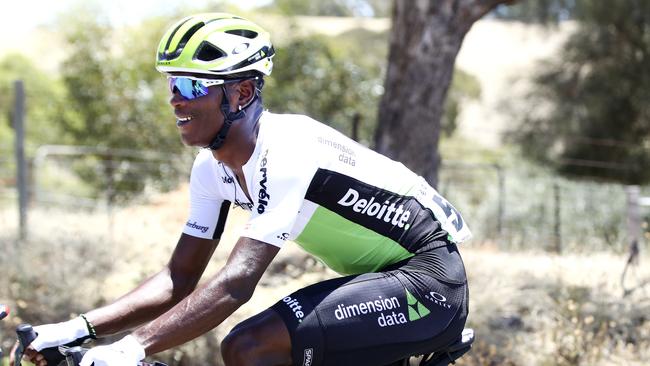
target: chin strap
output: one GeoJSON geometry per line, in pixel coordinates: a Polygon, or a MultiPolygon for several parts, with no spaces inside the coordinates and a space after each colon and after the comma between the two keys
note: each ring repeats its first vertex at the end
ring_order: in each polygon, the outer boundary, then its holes
{"type": "Polygon", "coordinates": [[[226,136],[233,122],[244,117],[246,114],[245,109],[240,109],[239,111],[231,112],[226,90],[225,86],[222,87],[223,92],[223,96],[220,108],[221,111],[224,116],[224,123],[223,125],[211,142],[206,148],[213,150],[217,150],[222,146],[225,141],[226,136]]]}

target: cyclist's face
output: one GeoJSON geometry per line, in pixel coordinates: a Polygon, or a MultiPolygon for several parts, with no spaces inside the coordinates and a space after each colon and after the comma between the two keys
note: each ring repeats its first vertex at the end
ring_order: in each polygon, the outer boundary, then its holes
{"type": "Polygon", "coordinates": [[[177,119],[177,124],[183,143],[189,146],[197,146],[201,147],[209,145],[212,139],[218,132],[223,122],[223,116],[220,110],[220,105],[223,94],[221,86],[210,86],[208,94],[192,99],[187,99],[180,94],[177,90],[173,93],[170,103],[174,108],[174,112],[177,119]]]}

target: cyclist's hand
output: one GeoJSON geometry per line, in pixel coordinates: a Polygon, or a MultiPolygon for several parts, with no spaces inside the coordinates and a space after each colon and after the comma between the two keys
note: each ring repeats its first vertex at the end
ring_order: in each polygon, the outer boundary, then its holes
{"type": "MultiPolygon", "coordinates": [[[[29,347],[25,350],[23,359],[32,363],[37,366],[43,366],[48,365],[44,358],[44,356],[37,352],[33,348],[29,347]]],[[[9,357],[9,366],[15,366],[15,360],[14,358],[16,349],[18,348],[19,344],[17,341],[12,348],[9,357]]]]}
{"type": "Polygon", "coordinates": [[[86,321],[80,316],[69,321],[53,324],[42,325],[34,327],[34,331],[38,334],[36,338],[31,344],[31,347],[37,351],[40,351],[46,348],[54,347],[67,344],[78,341],[80,342],[91,337],[86,321]]]}
{"type": "Polygon", "coordinates": [[[86,352],[79,366],[90,366],[94,364],[94,366],[136,366],[145,356],[145,351],[141,344],[132,336],[129,335],[117,342],[108,345],[95,347],[86,352]]]}

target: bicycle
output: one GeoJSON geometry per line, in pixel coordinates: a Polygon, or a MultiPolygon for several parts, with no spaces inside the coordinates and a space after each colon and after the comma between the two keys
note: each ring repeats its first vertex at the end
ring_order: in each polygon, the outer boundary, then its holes
{"type": "MultiPolygon", "coordinates": [[[[9,307],[3,304],[0,304],[0,320],[1,320],[8,316],[9,312],[10,312],[9,307]]],[[[2,359],[3,355],[2,349],[0,347],[0,360],[2,359]]]]}
{"type": "Polygon", "coordinates": [[[421,356],[422,357],[419,361],[413,356],[399,362],[394,366],[446,366],[455,364],[455,361],[464,355],[470,350],[475,339],[475,334],[473,329],[469,328],[465,328],[459,338],[445,349],[435,351],[421,356]]]}

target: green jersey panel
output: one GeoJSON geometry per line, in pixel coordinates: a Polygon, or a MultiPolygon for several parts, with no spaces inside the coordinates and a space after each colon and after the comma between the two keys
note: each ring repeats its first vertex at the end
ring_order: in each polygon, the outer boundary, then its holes
{"type": "Polygon", "coordinates": [[[407,250],[396,242],[369,229],[350,221],[335,213],[323,207],[317,207],[310,220],[301,233],[295,240],[298,245],[325,263],[328,267],[342,274],[353,274],[377,271],[388,265],[413,256],[407,250]]]}

